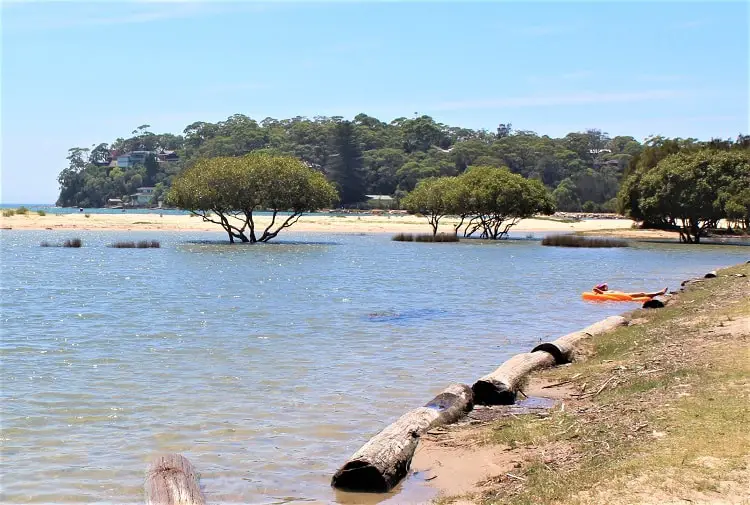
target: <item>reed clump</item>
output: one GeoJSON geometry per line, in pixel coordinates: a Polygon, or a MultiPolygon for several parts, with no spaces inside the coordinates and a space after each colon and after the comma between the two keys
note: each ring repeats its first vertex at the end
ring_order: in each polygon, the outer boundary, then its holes
{"type": "Polygon", "coordinates": [[[3,217],[10,217],[14,216],[16,212],[15,209],[4,209],[2,213],[3,217]]]}
{"type": "Polygon", "coordinates": [[[155,248],[160,248],[160,242],[156,240],[146,241],[148,240],[137,241],[139,242],[131,241],[121,241],[115,242],[109,246],[115,248],[136,248],[140,249],[155,248]]]}
{"type": "Polygon", "coordinates": [[[410,233],[398,233],[392,237],[392,241],[411,242],[415,241],[414,240],[414,235],[410,233]]]}
{"type": "Polygon", "coordinates": [[[551,235],[544,238],[541,243],[545,246],[572,247],[597,248],[628,247],[629,243],[624,240],[613,238],[601,238],[567,234],[561,234],[559,235],[551,235]]]}
{"type": "Polygon", "coordinates": [[[426,234],[398,233],[392,237],[392,241],[413,242],[458,242],[459,240],[458,236],[454,234],[444,233],[440,233],[436,235],[426,234]]]}
{"type": "Polygon", "coordinates": [[[29,211],[25,206],[22,206],[15,210],[15,212],[16,214],[21,215],[28,215],[29,211]]]}
{"type": "Polygon", "coordinates": [[[61,243],[52,243],[46,240],[41,242],[40,245],[42,247],[59,247],[76,248],[80,248],[83,244],[81,238],[74,238],[72,239],[67,239],[61,243]]]}

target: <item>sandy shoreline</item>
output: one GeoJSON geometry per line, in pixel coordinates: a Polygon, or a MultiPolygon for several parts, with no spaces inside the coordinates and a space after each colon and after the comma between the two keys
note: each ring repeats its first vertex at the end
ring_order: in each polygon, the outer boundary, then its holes
{"type": "MultiPolygon", "coordinates": [[[[91,214],[88,218],[82,214],[49,214],[42,216],[32,213],[26,215],[17,215],[9,217],[0,217],[0,229],[27,230],[86,230],[109,231],[180,231],[203,232],[224,232],[220,226],[212,223],[204,222],[200,218],[187,215],[131,214],[91,214]]],[[[379,215],[322,216],[318,215],[309,215],[301,218],[289,231],[301,232],[344,233],[427,233],[431,231],[426,219],[415,216],[379,215]]],[[[513,228],[513,232],[595,232],[600,230],[615,231],[631,229],[632,221],[628,219],[595,219],[571,223],[548,219],[530,218],[522,221],[513,228]]],[[[450,232],[457,220],[446,218],[440,224],[440,231],[450,232]]],[[[268,216],[261,216],[256,219],[256,226],[263,227],[270,222],[268,216]]]]}

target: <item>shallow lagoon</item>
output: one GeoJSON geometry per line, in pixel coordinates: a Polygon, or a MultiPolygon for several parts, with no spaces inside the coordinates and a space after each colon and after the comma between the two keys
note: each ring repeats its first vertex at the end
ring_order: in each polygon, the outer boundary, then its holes
{"type": "Polygon", "coordinates": [[[144,467],[153,455],[163,451],[183,452],[196,465],[210,503],[333,502],[329,481],[334,469],[373,434],[407,410],[425,402],[451,381],[472,382],[512,354],[634,306],[583,303],[579,293],[604,280],[617,290],[676,289],[682,279],[750,259],[750,247],[646,243],[619,249],[571,249],[540,246],[538,241],[522,240],[493,243],[474,241],[451,244],[394,243],[385,235],[335,235],[287,233],[275,244],[228,247],[222,234],[2,231],[2,343],[2,503],[141,502],[144,467]],[[119,239],[160,239],[162,249],[112,249],[105,246],[119,239]],[[85,241],[82,249],[39,248],[41,240],[58,241],[78,235],[85,241]]]}

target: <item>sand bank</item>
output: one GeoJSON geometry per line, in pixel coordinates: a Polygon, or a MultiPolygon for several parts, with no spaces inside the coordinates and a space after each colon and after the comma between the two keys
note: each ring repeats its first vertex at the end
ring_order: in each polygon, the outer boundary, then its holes
{"type": "MultiPolygon", "coordinates": [[[[0,217],[0,228],[19,230],[89,230],[112,231],[165,231],[224,232],[220,226],[188,215],[130,214],[90,214],[88,218],[82,214],[49,214],[41,216],[31,213],[27,215],[17,215],[9,217],[0,217]]],[[[290,230],[300,232],[349,233],[427,233],[431,231],[426,219],[415,216],[387,215],[335,216],[305,215],[290,230]]],[[[629,230],[633,222],[628,219],[604,219],[588,220],[571,223],[547,218],[530,218],[522,221],[511,230],[515,232],[581,232],[603,230],[629,230]]],[[[450,232],[457,220],[446,218],[441,222],[439,231],[450,232]]],[[[256,217],[256,226],[265,227],[270,221],[268,216],[256,217]]]]}

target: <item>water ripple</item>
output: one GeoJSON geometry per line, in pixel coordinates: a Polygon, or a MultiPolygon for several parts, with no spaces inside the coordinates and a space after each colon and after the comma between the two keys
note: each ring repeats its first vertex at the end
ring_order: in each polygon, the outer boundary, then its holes
{"type": "Polygon", "coordinates": [[[620,289],[640,290],[676,286],[682,278],[746,259],[745,248],[652,244],[617,250],[575,250],[541,247],[535,242],[436,244],[393,243],[387,236],[330,236],[289,234],[287,241],[259,246],[226,246],[221,235],[176,234],[131,233],[127,239],[161,239],[163,248],[144,251],[107,248],[122,233],[82,232],[83,249],[39,248],[41,240],[62,241],[69,233],[3,231],[0,257],[2,314],[1,360],[3,421],[0,501],[16,503],[140,503],[143,472],[151,456],[164,451],[182,452],[195,463],[210,501],[268,503],[331,502],[340,498],[329,487],[330,476],[341,462],[373,434],[407,410],[423,403],[452,381],[472,382],[514,353],[626,308],[582,303],[578,293],[603,280],[620,289]]]}

